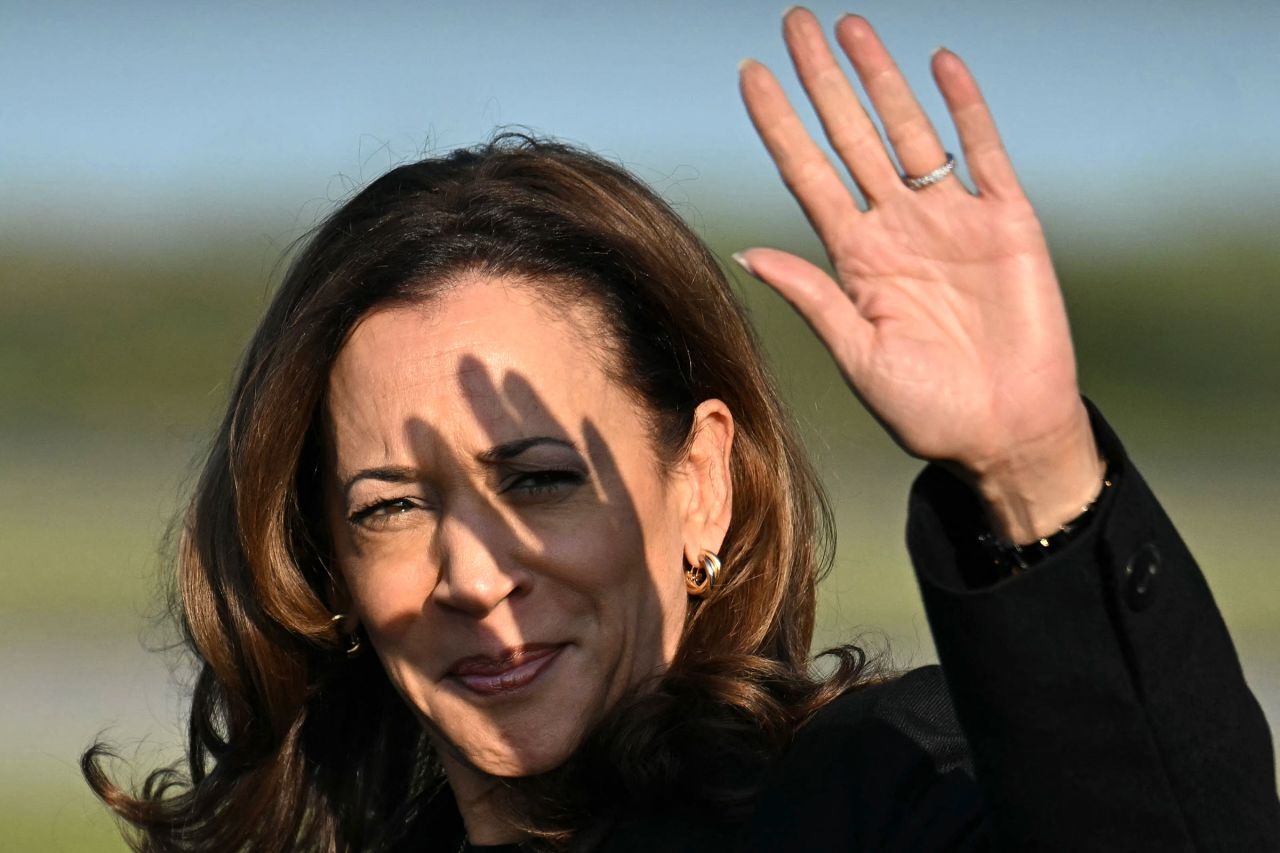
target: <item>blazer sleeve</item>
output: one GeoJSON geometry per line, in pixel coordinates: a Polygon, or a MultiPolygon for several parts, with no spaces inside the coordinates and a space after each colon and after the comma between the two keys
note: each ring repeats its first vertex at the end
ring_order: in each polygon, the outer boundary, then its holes
{"type": "Polygon", "coordinates": [[[1280,850],[1280,818],[1271,740],[1264,716],[1246,684],[1233,644],[1197,563],[1109,427],[1091,406],[1095,433],[1115,477],[1089,527],[1061,551],[1026,573],[994,582],[975,543],[982,511],[971,490],[938,466],[930,465],[913,484],[908,521],[908,543],[944,674],[988,804],[992,841],[999,850],[1096,850],[1227,851],[1280,850]]]}

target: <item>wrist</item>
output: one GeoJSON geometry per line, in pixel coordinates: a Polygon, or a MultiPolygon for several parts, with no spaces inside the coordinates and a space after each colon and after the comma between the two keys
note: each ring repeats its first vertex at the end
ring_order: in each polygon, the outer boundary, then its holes
{"type": "Polygon", "coordinates": [[[1106,490],[1114,484],[1109,467],[1101,482],[1099,492],[1092,502],[1082,507],[1080,514],[1063,524],[1053,533],[1041,537],[1029,543],[1016,544],[990,531],[979,533],[977,539],[978,546],[990,561],[999,578],[1005,578],[1030,569],[1067,547],[1090,525],[1106,490]]]}
{"type": "Polygon", "coordinates": [[[981,499],[992,531],[999,538],[1013,545],[1028,544],[1056,534],[1096,500],[1103,487],[1107,464],[1101,457],[1082,403],[1078,422],[1070,429],[1033,444],[1023,444],[1008,456],[967,472],[970,483],[981,499]]]}

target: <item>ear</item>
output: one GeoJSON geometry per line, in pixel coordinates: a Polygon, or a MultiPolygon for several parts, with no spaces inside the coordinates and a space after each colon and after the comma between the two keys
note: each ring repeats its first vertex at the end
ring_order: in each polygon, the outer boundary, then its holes
{"type": "Polygon", "coordinates": [[[732,413],[721,400],[712,399],[702,402],[695,410],[692,427],[692,437],[686,454],[677,466],[680,479],[684,487],[683,519],[684,556],[689,565],[696,565],[703,549],[719,553],[732,518],[732,481],[730,463],[734,426],[732,413]]]}

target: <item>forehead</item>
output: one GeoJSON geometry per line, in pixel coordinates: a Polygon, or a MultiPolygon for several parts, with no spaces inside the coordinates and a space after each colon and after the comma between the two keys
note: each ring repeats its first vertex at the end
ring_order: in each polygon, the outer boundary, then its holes
{"type": "Polygon", "coordinates": [[[619,406],[631,406],[629,395],[606,374],[603,350],[597,342],[602,325],[590,308],[552,305],[530,285],[509,280],[472,276],[428,302],[377,309],[359,322],[334,363],[329,382],[328,409],[340,455],[344,445],[376,437],[387,451],[422,425],[456,440],[470,436],[470,441],[495,443],[525,436],[534,430],[574,438],[588,423],[599,429],[616,420],[619,406]]]}

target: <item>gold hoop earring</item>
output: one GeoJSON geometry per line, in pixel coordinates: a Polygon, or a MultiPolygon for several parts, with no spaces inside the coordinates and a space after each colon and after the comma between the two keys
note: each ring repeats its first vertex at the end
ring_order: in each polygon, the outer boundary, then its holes
{"type": "Polygon", "coordinates": [[[685,570],[686,588],[689,595],[700,598],[704,597],[712,591],[721,568],[721,562],[716,554],[708,550],[703,550],[700,554],[696,565],[687,566],[685,570]]]}
{"type": "MultiPolygon", "coordinates": [[[[362,649],[362,643],[358,628],[350,634],[346,635],[348,643],[344,651],[347,657],[355,657],[362,649]]],[[[341,630],[337,626],[349,618],[349,614],[335,614],[330,621],[331,625],[335,625],[335,629],[341,637],[341,630]]]]}

